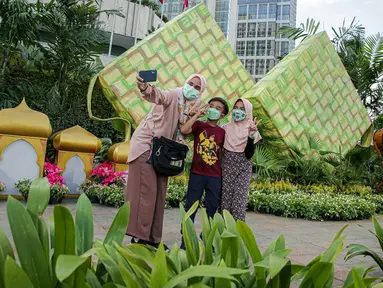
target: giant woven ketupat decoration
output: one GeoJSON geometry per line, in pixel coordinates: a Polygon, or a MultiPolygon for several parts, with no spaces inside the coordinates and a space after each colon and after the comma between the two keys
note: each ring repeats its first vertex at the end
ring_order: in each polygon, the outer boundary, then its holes
{"type": "MultiPolygon", "coordinates": [[[[139,70],[158,69],[158,82],[154,84],[163,90],[183,86],[188,76],[194,73],[202,74],[207,80],[207,88],[203,95],[204,99],[214,96],[220,96],[232,102],[255,85],[217,24],[210,14],[205,5],[201,4],[191,9],[172,20],[117,58],[101,71],[97,76],[105,95],[116,110],[120,117],[129,121],[136,127],[149,111],[152,105],[141,98],[140,93],[136,85],[136,77],[139,70]]],[[[95,78],[90,87],[91,94],[95,78]]]]}
{"type": "Polygon", "coordinates": [[[354,147],[362,137],[365,143],[371,142],[372,133],[365,133],[372,127],[366,111],[349,77],[325,32],[311,37],[304,41],[282,61],[275,66],[263,79],[254,86],[252,80],[204,4],[200,4],[175,18],[117,58],[101,71],[91,82],[88,94],[88,108],[90,116],[94,119],[90,109],[93,86],[98,79],[105,95],[115,109],[119,117],[130,122],[135,128],[149,111],[152,105],[141,98],[140,93],[136,86],[136,77],[139,70],[158,69],[158,82],[154,84],[162,90],[182,86],[187,77],[193,73],[201,73],[207,80],[207,89],[202,96],[204,100],[216,96],[224,97],[231,105],[239,97],[246,97],[254,104],[254,115],[262,119],[261,134],[286,152],[292,144],[309,155],[311,137],[321,139],[321,150],[338,152],[339,145],[343,153],[354,147]]]}
{"type": "Polygon", "coordinates": [[[250,99],[254,107],[254,114],[263,120],[261,130],[263,136],[268,138],[280,148],[286,150],[294,146],[309,155],[311,148],[310,144],[318,138],[320,145],[320,150],[338,152],[340,147],[342,153],[346,153],[361,141],[361,145],[371,145],[373,128],[366,109],[363,105],[357,92],[349,76],[326,33],[323,32],[312,36],[304,41],[280,62],[243,97],[250,99]]]}

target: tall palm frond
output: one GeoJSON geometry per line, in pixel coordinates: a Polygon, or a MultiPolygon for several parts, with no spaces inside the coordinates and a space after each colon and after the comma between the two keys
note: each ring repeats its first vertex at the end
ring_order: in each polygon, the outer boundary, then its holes
{"type": "Polygon", "coordinates": [[[301,39],[302,37],[302,40],[306,39],[308,36],[313,35],[318,31],[320,24],[320,22],[321,21],[317,22],[313,19],[307,18],[306,23],[302,23],[301,22],[300,27],[289,27],[285,26],[280,28],[279,32],[287,35],[287,38],[294,40],[301,39]]]}
{"type": "MultiPolygon", "coordinates": [[[[367,58],[369,59],[370,67],[376,69],[377,67],[381,67],[381,66],[383,62],[383,34],[379,33],[376,33],[378,34],[368,36],[365,40],[363,50],[367,58]]],[[[383,73],[383,71],[379,71],[377,72],[383,73]]]]}
{"type": "Polygon", "coordinates": [[[346,44],[348,40],[356,38],[364,38],[365,30],[365,28],[357,21],[355,16],[352,21],[348,27],[346,27],[345,19],[344,18],[342,26],[338,28],[338,30],[333,27],[332,26],[332,30],[334,34],[334,39],[333,37],[332,42],[337,50],[337,51],[341,52],[345,52],[346,50],[346,44]]]}

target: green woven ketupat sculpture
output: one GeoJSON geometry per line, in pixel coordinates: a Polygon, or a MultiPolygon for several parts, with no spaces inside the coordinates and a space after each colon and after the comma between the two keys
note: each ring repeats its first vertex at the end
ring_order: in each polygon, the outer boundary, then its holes
{"type": "Polygon", "coordinates": [[[305,153],[310,154],[310,141],[315,138],[320,140],[320,150],[338,152],[340,147],[343,154],[354,148],[361,139],[361,145],[371,145],[373,128],[366,109],[363,105],[357,92],[348,74],[329,39],[327,33],[323,32],[312,36],[304,41],[280,62],[260,81],[249,91],[243,96],[252,102],[255,115],[263,120],[261,130],[263,136],[268,138],[280,148],[287,150],[293,145],[305,153]]]}
{"type": "Polygon", "coordinates": [[[286,152],[292,144],[306,153],[310,152],[309,138],[321,139],[321,150],[337,152],[340,144],[343,153],[353,148],[364,135],[364,142],[371,141],[372,135],[372,125],[356,91],[348,75],[327,36],[324,32],[313,36],[304,41],[282,61],[275,66],[262,80],[255,85],[217,24],[212,17],[203,3],[175,18],[117,58],[106,67],[91,81],[88,93],[88,110],[91,118],[102,120],[93,116],[90,110],[93,87],[97,78],[105,95],[115,109],[120,118],[131,123],[135,129],[151,108],[151,104],[141,98],[140,93],[136,86],[136,76],[139,70],[158,69],[158,81],[155,86],[166,89],[182,86],[189,75],[199,73],[205,76],[208,84],[203,96],[204,100],[216,96],[224,97],[231,105],[239,97],[247,98],[254,104],[254,115],[262,119],[261,134],[286,152]]]}

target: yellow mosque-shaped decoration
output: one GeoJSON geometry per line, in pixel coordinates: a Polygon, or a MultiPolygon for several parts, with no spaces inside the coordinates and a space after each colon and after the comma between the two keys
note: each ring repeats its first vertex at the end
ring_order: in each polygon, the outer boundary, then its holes
{"type": "Polygon", "coordinates": [[[42,177],[43,173],[46,149],[47,141],[52,132],[52,128],[48,116],[42,113],[29,108],[24,98],[17,107],[0,110],[0,180],[6,184],[7,188],[4,194],[12,194],[17,196],[19,193],[14,188],[14,183],[23,178],[35,178],[42,177]]]}
{"type": "Polygon", "coordinates": [[[100,139],[80,126],[75,126],[57,133],[53,138],[53,147],[57,150],[56,161],[57,166],[62,169],[66,170],[66,166],[68,162],[74,157],[79,157],[82,161],[84,165],[83,170],[85,173],[86,177],[89,177],[93,166],[94,157],[97,152],[101,149],[101,143],[100,139]]]}
{"type": "Polygon", "coordinates": [[[108,160],[113,163],[113,170],[116,172],[124,172],[128,170],[128,157],[130,149],[130,140],[125,140],[127,141],[115,144],[109,148],[108,153],[108,160]]]}

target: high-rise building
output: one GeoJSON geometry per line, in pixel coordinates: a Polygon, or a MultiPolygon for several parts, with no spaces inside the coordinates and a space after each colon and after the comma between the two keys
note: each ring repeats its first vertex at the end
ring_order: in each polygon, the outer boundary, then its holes
{"type": "MultiPolygon", "coordinates": [[[[262,78],[275,64],[280,58],[288,54],[295,46],[294,41],[290,40],[284,35],[278,32],[279,28],[285,26],[296,27],[296,14],[297,0],[205,0],[204,2],[207,6],[209,10],[235,50],[241,61],[249,72],[255,82],[262,78]]],[[[164,0],[164,15],[171,19],[177,16],[182,10],[183,0],[164,0]]],[[[199,4],[202,0],[190,0],[189,7],[199,4]]]]}
{"type": "Polygon", "coordinates": [[[241,61],[252,76],[255,82],[264,76],[275,64],[277,60],[286,55],[294,48],[294,41],[287,39],[286,36],[278,32],[279,28],[284,26],[295,27],[296,23],[296,0],[238,0],[236,41],[235,50],[241,61]]]}

